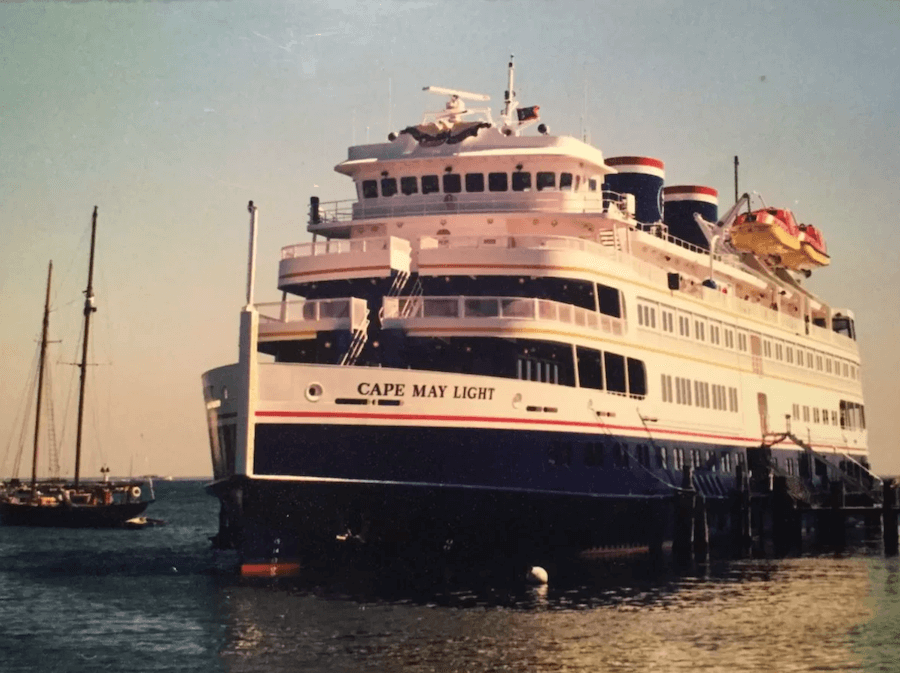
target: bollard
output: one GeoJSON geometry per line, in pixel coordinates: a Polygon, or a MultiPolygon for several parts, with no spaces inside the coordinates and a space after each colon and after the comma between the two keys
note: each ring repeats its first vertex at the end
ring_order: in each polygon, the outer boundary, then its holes
{"type": "Polygon", "coordinates": [[[885,480],[883,484],[883,501],[882,505],[884,554],[887,556],[894,556],[898,555],[898,527],[897,494],[893,480],[885,480]]]}

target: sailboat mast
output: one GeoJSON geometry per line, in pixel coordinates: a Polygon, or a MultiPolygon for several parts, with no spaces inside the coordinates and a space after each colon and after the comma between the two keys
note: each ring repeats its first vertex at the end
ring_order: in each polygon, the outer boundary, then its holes
{"type": "Polygon", "coordinates": [[[40,351],[37,396],[33,451],[33,460],[31,486],[31,493],[32,499],[36,494],[37,470],[39,447],[39,440],[41,413],[42,393],[49,321],[49,306],[52,271],[52,261],[49,262],[48,275],[43,319],[41,345],[40,351]]]}
{"type": "Polygon", "coordinates": [[[82,348],[82,358],[80,364],[80,386],[78,412],[76,444],[76,456],[74,480],[74,487],[78,488],[80,477],[80,469],[84,406],[87,363],[87,355],[89,339],[90,319],[91,314],[96,311],[92,285],[93,277],[95,242],[97,215],[96,205],[93,212],[89,264],[89,269],[87,287],[85,291],[84,318],[84,330],[82,348]]]}

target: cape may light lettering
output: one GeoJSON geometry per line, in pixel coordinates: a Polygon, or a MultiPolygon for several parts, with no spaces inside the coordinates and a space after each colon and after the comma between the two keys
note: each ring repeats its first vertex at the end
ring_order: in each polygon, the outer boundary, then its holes
{"type": "MultiPolygon", "coordinates": [[[[455,386],[443,385],[412,384],[410,397],[417,398],[487,400],[492,400],[495,388],[491,387],[467,386],[453,385],[455,386]]],[[[405,383],[397,383],[360,382],[356,388],[359,395],[373,397],[405,397],[409,388],[405,383]]]]}

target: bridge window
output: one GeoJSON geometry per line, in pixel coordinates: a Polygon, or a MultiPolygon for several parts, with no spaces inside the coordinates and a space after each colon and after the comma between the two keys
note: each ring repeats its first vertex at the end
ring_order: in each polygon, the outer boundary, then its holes
{"type": "Polygon", "coordinates": [[[400,181],[401,192],[405,195],[410,195],[418,193],[418,179],[414,176],[408,176],[406,177],[402,177],[400,181]]]}
{"type": "Polygon", "coordinates": [[[396,178],[382,178],[381,183],[381,192],[383,197],[391,197],[397,193],[397,183],[396,178]]]}
{"type": "Polygon", "coordinates": [[[531,189],[531,173],[518,171],[513,173],[512,174],[512,191],[527,191],[531,189]]]}
{"type": "Polygon", "coordinates": [[[426,175],[422,177],[422,193],[425,194],[436,193],[440,191],[439,181],[437,175],[426,175]]]}
{"type": "Polygon", "coordinates": [[[556,186],[556,177],[554,172],[538,172],[536,175],[536,185],[538,192],[547,189],[554,189],[556,186]]]}
{"type": "Polygon", "coordinates": [[[627,366],[629,393],[633,396],[644,397],[647,393],[647,383],[645,366],[643,361],[631,358],[627,358],[627,366]]]}
{"type": "Polygon", "coordinates": [[[607,390],[612,392],[627,393],[625,358],[620,355],[608,352],[604,352],[604,362],[605,366],[607,390]]]}
{"type": "Polygon", "coordinates": [[[458,193],[462,191],[461,174],[447,173],[443,175],[443,189],[444,193],[458,193]]]}
{"type": "Polygon", "coordinates": [[[488,174],[488,189],[492,192],[503,192],[508,190],[508,177],[507,173],[493,172],[488,174]]]}
{"type": "Polygon", "coordinates": [[[573,186],[573,175],[570,173],[564,173],[566,172],[560,174],[559,186],[560,190],[572,190],[573,186]]]}
{"type": "Polygon", "coordinates": [[[578,346],[576,350],[578,373],[580,386],[584,388],[590,388],[599,390],[603,390],[603,376],[601,354],[599,351],[578,346]]]}
{"type": "Polygon", "coordinates": [[[619,291],[615,288],[607,286],[601,284],[597,284],[598,295],[600,312],[606,315],[618,318],[622,316],[620,297],[619,291]]]}
{"type": "Polygon", "coordinates": [[[378,188],[376,180],[364,180],[362,183],[362,194],[364,198],[377,198],[378,194],[378,188]]]}
{"type": "Polygon", "coordinates": [[[467,173],[465,176],[465,187],[467,192],[484,192],[484,174],[480,173],[467,173]]]}

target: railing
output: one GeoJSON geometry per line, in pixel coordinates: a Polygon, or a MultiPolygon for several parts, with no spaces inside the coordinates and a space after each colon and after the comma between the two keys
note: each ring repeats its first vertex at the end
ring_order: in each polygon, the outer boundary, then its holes
{"type": "Polygon", "coordinates": [[[282,248],[281,256],[282,260],[287,259],[324,255],[394,250],[403,251],[408,254],[411,246],[408,240],[395,237],[380,237],[378,238],[364,238],[341,240],[331,239],[319,242],[302,243],[282,248]]]}
{"type": "Polygon", "coordinates": [[[509,319],[556,322],[576,326],[620,336],[624,333],[625,321],[621,319],[569,304],[537,298],[452,296],[448,297],[385,297],[384,302],[384,319],[428,319],[432,318],[469,319],[509,319]]]}
{"type": "Polygon", "coordinates": [[[533,249],[568,250],[584,251],[599,255],[610,256],[611,252],[610,247],[590,240],[572,237],[539,235],[518,235],[516,236],[451,236],[439,238],[431,237],[423,237],[418,242],[419,249],[423,250],[440,248],[445,249],[480,248],[533,249]]]}
{"type": "Polygon", "coordinates": [[[343,223],[358,219],[365,219],[476,212],[520,212],[609,213],[614,206],[622,215],[627,211],[626,196],[615,192],[593,192],[583,193],[547,190],[546,192],[527,191],[519,192],[503,192],[508,196],[498,197],[497,193],[485,195],[474,193],[421,195],[411,196],[398,195],[393,197],[367,200],[345,200],[319,203],[318,220],[314,222],[311,209],[309,223],[314,226],[326,224],[343,223]]]}
{"type": "Polygon", "coordinates": [[[367,318],[368,310],[366,300],[352,297],[346,298],[307,300],[258,304],[256,307],[259,313],[261,326],[274,323],[315,322],[326,320],[347,320],[349,328],[355,328],[367,318]]]}

